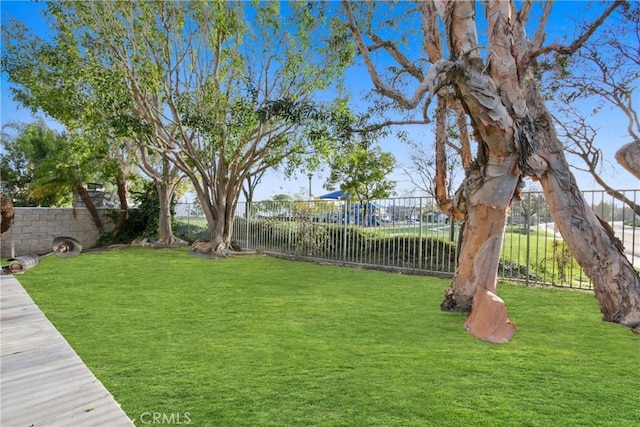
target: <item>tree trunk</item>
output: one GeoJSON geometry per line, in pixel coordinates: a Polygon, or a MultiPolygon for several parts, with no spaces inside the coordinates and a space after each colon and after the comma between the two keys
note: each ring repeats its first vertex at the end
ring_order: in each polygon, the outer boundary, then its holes
{"type": "Polygon", "coordinates": [[[97,229],[99,233],[104,233],[105,231],[102,221],[98,212],[86,189],[82,185],[78,184],[76,186],[76,190],[78,193],[85,206],[89,212],[93,222],[97,229]]]}
{"type": "MultiPolygon", "coordinates": [[[[525,29],[532,2],[524,2],[519,12],[514,1],[483,1],[486,38],[481,46],[477,32],[476,1],[448,1],[422,2],[424,45],[432,65],[425,75],[389,41],[385,48],[401,68],[397,75],[407,73],[421,81],[410,97],[402,93],[406,86],[394,84],[393,79],[384,80],[369,52],[380,47],[374,27],[368,19],[361,32],[348,1],[343,2],[350,30],[377,91],[408,110],[415,109],[428,91],[429,95],[423,105],[423,115],[426,123],[431,96],[446,96],[453,103],[458,101],[470,119],[478,145],[478,155],[461,188],[452,201],[442,192],[437,199],[444,212],[466,215],[465,230],[461,236],[456,274],[442,305],[443,310],[472,310],[465,326],[474,336],[493,342],[503,342],[512,336],[514,327],[508,320],[503,302],[495,296],[496,275],[507,211],[523,175],[540,178],[557,223],[576,257],[593,280],[605,318],[637,329],[640,322],[639,305],[640,279],[621,251],[614,236],[586,205],[569,169],[540,95],[531,96],[535,88],[535,61],[541,55],[555,51],[564,54],[575,52],[594,32],[621,2],[612,3],[571,45],[543,48],[544,28],[552,5],[548,1],[543,9],[539,27],[532,39],[526,35],[525,29]],[[363,32],[376,42],[373,48],[364,41],[363,32]],[[445,53],[439,40],[444,33],[447,45],[445,53]],[[452,88],[452,93],[444,88],[445,84],[452,88]],[[437,22],[436,13],[442,20],[437,22]]],[[[438,146],[441,160],[444,143],[437,138],[438,146]]],[[[438,183],[444,183],[441,170],[438,183]]],[[[439,131],[445,126],[439,121],[439,131]]]]}
{"type": "Polygon", "coordinates": [[[225,220],[220,220],[215,223],[213,227],[210,227],[211,235],[211,246],[212,254],[216,254],[224,250],[228,247],[229,241],[224,231],[225,227],[225,220]]]}
{"type": "Polygon", "coordinates": [[[494,292],[496,288],[496,281],[500,252],[506,221],[506,209],[496,209],[486,205],[479,204],[469,208],[467,220],[465,222],[459,247],[457,268],[451,285],[445,293],[445,300],[441,305],[442,311],[457,311],[468,312],[471,308],[473,299],[478,286],[494,292]]]}
{"type": "Polygon", "coordinates": [[[468,170],[460,196],[462,203],[458,202],[455,210],[466,211],[467,215],[459,249],[456,273],[451,285],[445,292],[445,299],[441,306],[442,311],[473,311],[465,323],[465,328],[477,338],[497,343],[510,340],[516,327],[509,321],[503,301],[496,296],[497,273],[507,214],[520,179],[519,159],[524,156],[515,140],[520,137],[517,119],[512,116],[514,109],[509,99],[503,100],[500,95],[507,97],[507,93],[501,93],[486,72],[479,58],[471,58],[465,66],[465,77],[456,79],[455,84],[462,103],[471,120],[480,144],[476,161],[468,170]],[[474,303],[476,297],[481,299],[474,303]]]}
{"type": "MultiPolygon", "coordinates": [[[[368,201],[364,200],[366,201],[361,201],[362,211],[362,215],[360,219],[360,225],[364,227],[368,227],[370,225],[368,221],[368,201]]],[[[411,216],[409,219],[412,220],[411,216]]]]}
{"type": "Polygon", "coordinates": [[[511,340],[516,328],[509,320],[504,301],[496,296],[497,273],[506,223],[507,211],[516,188],[518,177],[508,172],[512,169],[514,157],[508,157],[503,159],[493,158],[484,166],[484,179],[477,164],[465,180],[463,194],[466,205],[467,215],[461,236],[455,274],[451,285],[445,292],[445,299],[441,306],[442,311],[472,311],[464,326],[475,337],[495,343],[501,343],[511,340]],[[482,179],[482,185],[478,188],[472,188],[478,179],[482,179]]]}
{"type": "Polygon", "coordinates": [[[195,186],[196,194],[200,202],[203,209],[210,233],[210,243],[212,255],[224,255],[231,246],[231,237],[233,230],[233,223],[235,216],[235,209],[240,191],[240,181],[235,178],[231,184],[218,183],[213,201],[209,198],[207,193],[201,187],[195,186]]]}
{"type": "Polygon", "coordinates": [[[140,165],[141,170],[153,180],[158,195],[159,201],[158,234],[157,238],[159,244],[171,245],[184,242],[174,236],[171,221],[171,202],[175,191],[182,178],[178,177],[180,169],[176,165],[172,165],[170,159],[162,153],[155,166],[153,162],[147,147],[141,145],[140,150],[142,163],[140,165]]]}
{"type": "Polygon", "coordinates": [[[210,239],[212,255],[224,255],[231,246],[231,237],[233,229],[233,216],[229,213],[226,201],[219,203],[219,204],[224,206],[219,206],[213,210],[221,211],[221,215],[217,215],[217,220],[209,224],[209,227],[211,235],[211,241],[210,239]]]}
{"type": "Polygon", "coordinates": [[[530,111],[536,122],[536,139],[541,144],[537,154],[546,160],[548,168],[541,177],[541,182],[549,208],[559,230],[576,260],[592,281],[595,295],[599,302],[604,321],[614,322],[628,327],[640,334],[640,277],[626,257],[621,243],[615,236],[610,226],[598,218],[584,199],[566,160],[549,114],[537,93],[530,93],[529,98],[530,111]]]}
{"type": "Polygon", "coordinates": [[[123,226],[127,218],[128,214],[127,186],[126,180],[124,178],[124,172],[120,169],[117,174],[116,179],[117,188],[120,206],[120,211],[112,234],[115,238],[123,226]]]}
{"type": "Polygon", "coordinates": [[[11,227],[13,223],[15,216],[13,204],[11,199],[3,194],[0,194],[0,211],[1,215],[0,236],[4,235],[11,227]]]}
{"type": "MultiPolygon", "coordinates": [[[[235,217],[235,212],[226,212],[224,223],[223,240],[225,243],[225,248],[231,249],[232,245],[231,238],[233,233],[233,229],[235,217]]],[[[235,207],[233,210],[235,211],[235,207]]]]}
{"type": "Polygon", "coordinates": [[[173,235],[171,216],[171,203],[173,195],[173,184],[169,182],[163,182],[155,180],[155,184],[159,200],[159,211],[158,230],[157,243],[167,245],[178,243],[180,241],[173,235]]]}

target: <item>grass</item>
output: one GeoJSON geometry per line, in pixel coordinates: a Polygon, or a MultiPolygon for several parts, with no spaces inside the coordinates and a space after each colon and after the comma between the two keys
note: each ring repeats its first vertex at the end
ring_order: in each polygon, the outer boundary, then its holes
{"type": "Polygon", "coordinates": [[[499,285],[499,290],[518,329],[512,342],[497,346],[473,339],[462,327],[465,315],[440,312],[439,307],[447,280],[317,265],[255,256],[208,260],[189,255],[186,250],[134,248],[100,253],[87,253],[72,259],[47,258],[19,278],[31,296],[138,425],[146,412],[174,414],[173,420],[196,426],[507,426],[630,426],[640,424],[638,399],[640,338],[619,325],[601,322],[595,298],[584,292],[499,285]]]}
{"type": "Polygon", "coordinates": [[[176,216],[175,221],[186,226],[201,228],[207,228],[208,226],[205,217],[196,217],[198,216],[186,217],[182,216],[177,218],[176,216]]]}

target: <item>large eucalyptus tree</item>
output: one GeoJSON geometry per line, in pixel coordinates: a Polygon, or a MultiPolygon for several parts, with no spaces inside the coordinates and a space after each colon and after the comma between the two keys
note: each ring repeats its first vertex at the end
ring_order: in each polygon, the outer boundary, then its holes
{"type": "Polygon", "coordinates": [[[464,326],[475,336],[494,342],[511,340],[515,327],[508,319],[503,301],[496,296],[496,277],[507,211],[516,197],[523,178],[529,177],[540,181],[557,225],[575,257],[593,282],[604,320],[618,323],[637,330],[640,326],[640,278],[622,251],[619,242],[607,226],[597,218],[583,198],[566,160],[544,100],[537,86],[538,59],[548,54],[569,55],[578,50],[622,3],[618,2],[607,3],[576,39],[565,45],[544,43],[546,27],[551,11],[552,2],[542,4],[531,38],[525,32],[535,4],[530,1],[430,1],[388,4],[342,1],[345,20],[377,92],[395,103],[396,108],[419,112],[406,123],[429,123],[431,99],[438,97],[435,111],[437,127],[438,200],[443,211],[465,221],[459,252],[457,272],[441,306],[443,310],[472,310],[464,326]],[[477,149],[474,162],[469,162],[464,182],[454,197],[448,197],[444,188],[446,130],[444,117],[448,108],[452,109],[472,127],[477,149]]]}

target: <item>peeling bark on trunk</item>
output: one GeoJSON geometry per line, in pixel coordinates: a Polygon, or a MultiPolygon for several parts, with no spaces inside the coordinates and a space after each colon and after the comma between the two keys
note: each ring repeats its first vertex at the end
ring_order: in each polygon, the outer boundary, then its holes
{"type": "Polygon", "coordinates": [[[506,210],[494,208],[480,204],[470,208],[467,219],[465,223],[458,255],[458,266],[452,283],[445,294],[446,298],[440,307],[445,311],[469,311],[478,286],[494,292],[496,288],[496,280],[500,250],[506,222],[506,210]]]}
{"type": "MultiPolygon", "coordinates": [[[[502,343],[511,339],[515,331],[515,325],[509,321],[505,304],[496,294],[498,264],[506,223],[507,211],[517,180],[507,174],[502,174],[491,178],[487,177],[483,185],[468,197],[467,215],[460,243],[456,271],[451,285],[445,292],[445,299],[440,308],[445,311],[472,311],[464,325],[467,330],[477,338],[496,343],[502,343]],[[501,197],[499,188],[511,190],[501,197]]],[[[504,164],[496,168],[503,170],[509,168],[504,164]]],[[[489,172],[495,168],[488,167],[489,172]]]]}
{"type": "Polygon", "coordinates": [[[583,197],[562,151],[562,145],[558,139],[549,114],[537,95],[532,93],[530,104],[536,106],[535,114],[537,129],[537,139],[540,143],[538,154],[548,162],[548,168],[541,178],[541,182],[546,199],[557,226],[576,260],[593,282],[594,293],[599,302],[604,321],[614,322],[628,327],[640,334],[640,277],[624,254],[622,245],[608,225],[599,220],[583,197]]]}
{"type": "Polygon", "coordinates": [[[493,81],[486,75],[477,58],[467,65],[465,78],[456,81],[456,87],[461,97],[461,101],[470,117],[481,143],[477,160],[468,171],[459,196],[458,210],[468,212],[461,241],[455,275],[451,285],[445,292],[445,299],[440,308],[446,311],[473,311],[464,327],[477,338],[492,342],[503,342],[512,338],[515,326],[509,321],[503,301],[496,296],[497,272],[507,213],[517,188],[521,172],[518,166],[519,156],[516,151],[516,121],[508,112],[493,81]],[[476,295],[482,298],[474,308],[472,304],[476,295]],[[474,309],[479,312],[473,314],[474,309]]]}
{"type": "Polygon", "coordinates": [[[478,287],[473,300],[472,310],[464,325],[465,329],[475,337],[494,343],[503,343],[511,340],[515,332],[516,327],[508,318],[508,314],[503,300],[493,292],[482,287],[478,287]]]}

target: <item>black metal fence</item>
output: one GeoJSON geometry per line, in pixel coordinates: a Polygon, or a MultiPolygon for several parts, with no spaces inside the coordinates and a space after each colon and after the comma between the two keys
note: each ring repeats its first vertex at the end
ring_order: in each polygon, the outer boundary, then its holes
{"type": "MultiPolygon", "coordinates": [[[[439,212],[432,197],[412,197],[372,200],[367,203],[339,200],[264,201],[238,205],[232,240],[242,248],[280,255],[413,273],[441,275],[452,275],[455,268],[457,241],[461,224],[449,222],[449,218],[439,212]]],[[[586,289],[591,289],[591,282],[576,262],[555,226],[542,192],[525,192],[521,200],[512,206],[504,239],[499,270],[499,278],[510,281],[586,289]]],[[[602,191],[588,191],[583,194],[600,218],[609,223],[624,246],[629,260],[640,269],[640,218],[631,207],[602,191]]],[[[176,207],[177,235],[189,241],[210,238],[206,223],[198,204],[181,204],[176,207]]],[[[637,205],[640,190],[627,190],[619,192],[637,205]]]]}

